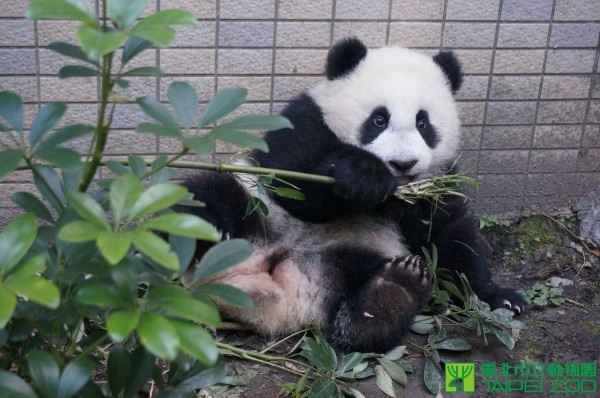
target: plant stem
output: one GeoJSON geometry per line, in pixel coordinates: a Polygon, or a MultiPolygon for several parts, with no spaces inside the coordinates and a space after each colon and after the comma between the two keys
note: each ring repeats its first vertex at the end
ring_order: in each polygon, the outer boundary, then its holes
{"type": "MultiPolygon", "coordinates": [[[[276,169],[251,166],[217,163],[198,162],[188,161],[174,161],[169,163],[169,167],[209,170],[219,172],[225,172],[244,173],[262,175],[268,175],[272,174],[278,178],[296,179],[306,181],[330,184],[335,184],[334,178],[330,177],[298,172],[276,169]]],[[[129,164],[128,159],[122,158],[111,158],[111,160],[120,162],[124,164],[129,164]]],[[[148,159],[143,159],[147,165],[152,165],[152,160],[148,159]]],[[[102,165],[106,164],[101,162],[102,165]]]]}
{"type": "Polygon", "coordinates": [[[105,122],[106,111],[108,104],[109,95],[112,90],[113,84],[111,78],[112,52],[103,56],[101,76],[101,93],[99,113],[93,139],[93,151],[91,159],[86,165],[79,184],[78,191],[83,193],[87,190],[93,179],[97,169],[100,165],[106,144],[112,120],[112,116],[114,109],[114,104],[111,111],[109,120],[105,122]]]}
{"type": "MultiPolygon", "coordinates": [[[[179,159],[184,156],[189,152],[190,148],[184,145],[182,151],[166,162],[162,165],[156,168],[149,171],[145,174],[140,177],[140,180],[143,180],[147,178],[161,170],[167,167],[169,167],[179,159]]],[[[151,163],[147,163],[147,165],[151,165],[151,163]]]]}
{"type": "Polygon", "coordinates": [[[288,336],[287,336],[281,340],[277,341],[277,342],[261,351],[260,350],[260,354],[265,354],[269,351],[273,349],[286,341],[300,334],[306,333],[308,331],[312,329],[312,327],[310,328],[306,328],[298,331],[288,336]]]}

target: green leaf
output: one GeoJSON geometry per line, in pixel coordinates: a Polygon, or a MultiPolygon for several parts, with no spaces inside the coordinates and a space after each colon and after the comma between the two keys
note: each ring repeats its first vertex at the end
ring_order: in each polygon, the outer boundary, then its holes
{"type": "Polygon", "coordinates": [[[144,159],[139,156],[133,155],[129,155],[128,158],[129,163],[131,170],[136,177],[140,178],[148,172],[147,166],[146,165],[144,159]]]}
{"type": "Polygon", "coordinates": [[[50,102],[42,107],[33,120],[30,133],[30,143],[32,146],[36,144],[43,135],[55,126],[58,121],[62,118],[67,109],[66,104],[58,102],[50,102]]]}
{"type": "Polygon", "coordinates": [[[132,29],[132,34],[162,47],[168,47],[176,36],[170,27],[178,25],[186,25],[193,26],[196,24],[196,20],[192,13],[187,11],[172,9],[157,12],[138,22],[132,29]]]}
{"type": "Polygon", "coordinates": [[[45,398],[52,398],[57,397],[59,379],[60,375],[60,370],[58,365],[50,353],[44,351],[34,350],[28,353],[26,359],[30,374],[38,388],[45,398]]]}
{"type": "Polygon", "coordinates": [[[0,397],[11,398],[39,398],[34,392],[29,385],[18,376],[14,374],[4,370],[0,369],[0,397]]]}
{"type": "Polygon", "coordinates": [[[127,232],[119,231],[104,231],[97,237],[97,245],[100,252],[103,256],[111,265],[115,265],[123,259],[129,250],[132,242],[131,238],[127,232]]]}
{"type": "Polygon", "coordinates": [[[114,51],[123,45],[127,37],[127,33],[122,31],[110,32],[103,32],[95,28],[86,25],[82,25],[77,28],[76,35],[85,53],[90,60],[97,60],[103,56],[114,51]]]}
{"type": "Polygon", "coordinates": [[[61,68],[58,73],[58,77],[62,79],[70,78],[75,77],[88,77],[97,76],[101,73],[97,69],[93,69],[85,66],[77,65],[68,65],[61,68]]]}
{"type": "Polygon", "coordinates": [[[174,326],[165,318],[159,315],[151,313],[142,313],[139,324],[136,330],[141,341],[145,348],[152,353],[157,356],[171,361],[175,360],[181,344],[178,333],[174,326]]]}
{"type": "Polygon", "coordinates": [[[76,394],[90,379],[92,372],[95,370],[96,366],[95,362],[89,357],[78,357],[77,359],[69,363],[64,369],[61,375],[58,386],[58,398],[69,398],[76,394]]]}
{"type": "Polygon", "coordinates": [[[47,48],[60,54],[74,59],[80,60],[93,65],[97,68],[101,67],[96,60],[90,60],[85,53],[81,47],[63,42],[57,41],[49,44],[47,48]]]}
{"type": "Polygon", "coordinates": [[[7,176],[17,169],[24,155],[21,150],[12,149],[8,149],[0,152],[0,180],[4,179],[7,176]]]}
{"type": "Polygon", "coordinates": [[[217,93],[207,105],[205,109],[204,114],[200,122],[200,126],[206,126],[211,124],[229,114],[243,104],[247,95],[247,89],[235,87],[233,88],[227,88],[217,93]]]}
{"type": "Polygon", "coordinates": [[[470,344],[466,341],[462,339],[449,339],[436,343],[433,348],[438,349],[448,350],[455,351],[467,351],[471,349],[470,344]]]}
{"type": "Polygon", "coordinates": [[[274,193],[278,196],[291,199],[298,200],[304,200],[305,198],[304,194],[301,192],[295,189],[287,188],[283,187],[279,187],[275,189],[274,193]]]}
{"type": "Polygon", "coordinates": [[[46,259],[43,255],[39,254],[34,256],[23,262],[22,262],[9,273],[5,280],[7,283],[13,280],[18,280],[26,278],[33,276],[42,272],[46,269],[46,259]]]}
{"type": "Polygon", "coordinates": [[[233,120],[222,125],[223,126],[227,125],[231,129],[246,131],[251,130],[269,131],[278,130],[286,128],[293,128],[293,126],[287,118],[279,115],[263,115],[251,114],[238,117],[233,120]]]}
{"type": "Polygon", "coordinates": [[[94,240],[96,240],[100,234],[107,230],[104,228],[100,228],[95,224],[82,220],[77,220],[67,224],[59,230],[58,238],[67,242],[79,243],[94,240]]]}
{"type": "Polygon", "coordinates": [[[207,369],[204,369],[183,381],[176,386],[177,390],[184,391],[200,390],[218,383],[228,374],[228,370],[224,360],[220,357],[214,367],[213,366],[207,369]]]}
{"type": "Polygon", "coordinates": [[[205,365],[210,366],[216,362],[219,356],[219,353],[211,334],[198,325],[189,322],[173,319],[169,319],[169,321],[177,331],[181,343],[181,347],[185,352],[204,363],[205,365]]]}
{"type": "Polygon", "coordinates": [[[39,276],[31,276],[31,277],[14,280],[6,283],[19,295],[44,306],[52,309],[56,309],[60,303],[60,291],[58,287],[48,280],[39,276]]]}
{"type": "Polygon", "coordinates": [[[242,239],[230,239],[232,240],[223,241],[209,249],[198,264],[193,280],[197,281],[210,276],[237,264],[245,260],[251,256],[254,250],[254,246],[248,242],[242,239]]]}
{"type": "Polygon", "coordinates": [[[118,0],[106,0],[107,8],[110,19],[119,25],[118,29],[127,29],[133,25],[141,14],[146,6],[147,0],[130,0],[126,1],[118,0]]]}
{"type": "Polygon", "coordinates": [[[179,271],[179,260],[177,255],[171,251],[171,249],[167,242],[155,235],[149,232],[141,230],[135,230],[132,234],[133,243],[141,253],[162,266],[172,271],[179,271]]]}
{"type": "Polygon", "coordinates": [[[0,234],[0,274],[5,274],[12,270],[25,255],[35,239],[37,232],[37,225],[35,215],[31,213],[26,213],[17,217],[8,224],[0,234]]]}
{"type": "Polygon", "coordinates": [[[363,361],[364,357],[363,353],[358,353],[354,352],[356,353],[351,353],[344,356],[336,372],[339,375],[341,375],[352,370],[363,361]]]}
{"type": "Polygon", "coordinates": [[[229,285],[221,284],[207,284],[200,286],[195,290],[197,294],[211,295],[219,297],[231,304],[247,309],[253,309],[253,303],[251,297],[246,293],[241,290],[229,285]]]}
{"type": "Polygon", "coordinates": [[[121,393],[125,388],[128,383],[132,366],[129,351],[121,345],[116,345],[110,352],[107,362],[107,374],[108,384],[112,393],[112,397],[124,396],[121,393]]]}
{"type": "Polygon", "coordinates": [[[513,337],[511,335],[504,331],[496,327],[492,327],[492,330],[498,339],[508,348],[512,350],[513,349],[515,345],[515,341],[513,337]]]}
{"type": "Polygon", "coordinates": [[[405,370],[400,366],[394,362],[390,360],[383,358],[377,358],[377,360],[383,367],[389,376],[395,381],[401,385],[405,387],[407,384],[407,376],[405,370]]]}
{"type": "Polygon", "coordinates": [[[157,306],[162,309],[180,317],[193,321],[199,322],[209,326],[220,327],[221,321],[218,310],[213,306],[192,297],[187,298],[179,297],[175,297],[171,298],[167,298],[155,301],[152,301],[152,304],[157,306]]]}
{"type": "Polygon", "coordinates": [[[37,150],[39,151],[45,149],[53,148],[59,145],[72,140],[79,138],[88,134],[94,131],[95,127],[90,125],[82,124],[74,124],[59,129],[46,138],[46,139],[37,145],[37,150]]]}
{"type": "Polygon", "coordinates": [[[138,178],[137,178],[131,174],[122,175],[111,183],[109,197],[112,211],[117,223],[130,212],[134,205],[140,197],[142,193],[142,185],[138,178]]]}
{"type": "Polygon", "coordinates": [[[379,389],[384,393],[390,397],[396,397],[395,391],[394,391],[392,379],[388,373],[384,369],[383,365],[376,365],[374,369],[376,378],[376,384],[379,389]]]}
{"type": "Polygon", "coordinates": [[[305,345],[303,351],[299,354],[306,358],[316,366],[320,371],[330,371],[335,370],[337,359],[334,351],[332,356],[331,354],[331,347],[326,343],[322,344],[321,342],[309,337],[305,338],[305,345]]]}
{"type": "Polygon", "coordinates": [[[187,190],[185,187],[170,183],[161,183],[148,188],[141,196],[132,209],[129,216],[129,221],[130,221],[169,207],[177,203],[186,196],[187,190]]]}
{"type": "Polygon", "coordinates": [[[81,157],[79,153],[73,149],[67,148],[55,147],[53,148],[49,148],[36,151],[36,155],[41,159],[63,170],[70,171],[79,170],[82,166],[81,157]]]}
{"type": "Polygon", "coordinates": [[[268,154],[269,150],[266,141],[262,138],[245,132],[227,128],[226,125],[222,125],[210,131],[209,136],[232,144],[242,148],[248,148],[257,149],[268,154]]]}
{"type": "Polygon", "coordinates": [[[139,133],[145,133],[154,134],[159,136],[170,137],[181,139],[182,131],[173,129],[160,124],[146,123],[141,123],[136,127],[135,131],[139,133]]]}
{"type": "Polygon", "coordinates": [[[22,131],[23,123],[23,104],[21,98],[17,94],[7,91],[2,91],[0,94],[0,117],[10,124],[10,125],[15,131],[20,132],[22,131]]]}
{"type": "Polygon", "coordinates": [[[129,304],[119,293],[119,292],[115,286],[104,284],[91,284],[82,286],[77,292],[75,296],[76,301],[82,304],[96,306],[100,307],[117,308],[125,306],[129,304]]]}
{"type": "Polygon", "coordinates": [[[180,82],[174,82],[169,86],[167,94],[169,101],[173,108],[180,122],[188,129],[194,126],[199,110],[199,105],[197,93],[188,83],[180,82]]]}
{"type": "Polygon", "coordinates": [[[157,121],[171,134],[181,137],[183,134],[177,122],[164,105],[154,98],[150,97],[142,97],[135,100],[144,112],[157,121]]]}
{"type": "Polygon", "coordinates": [[[91,3],[86,0],[34,0],[28,5],[25,16],[29,19],[46,19],[69,20],[76,20],[81,21],[91,26],[98,27],[98,18],[91,3]]]}
{"type": "Polygon", "coordinates": [[[131,367],[132,371],[129,377],[123,396],[126,397],[134,397],[142,387],[146,385],[151,376],[152,371],[155,367],[154,365],[156,360],[154,356],[149,353],[143,346],[139,345],[131,354],[131,367]]]}
{"type": "Polygon", "coordinates": [[[195,215],[180,213],[171,213],[155,217],[140,225],[141,228],[151,229],[181,236],[216,242],[220,240],[221,235],[213,225],[195,215]]]}
{"type": "Polygon", "coordinates": [[[153,46],[152,42],[147,41],[135,36],[130,36],[127,40],[124,45],[122,57],[122,65],[124,66],[136,56],[147,49],[153,46]]]}
{"type": "Polygon", "coordinates": [[[107,160],[106,165],[109,169],[112,172],[118,176],[131,172],[130,168],[129,168],[121,163],[116,161],[108,161],[107,160]]]}
{"type": "Polygon", "coordinates": [[[138,67],[140,68],[135,68],[128,71],[122,74],[123,76],[138,75],[145,75],[164,76],[164,72],[159,68],[155,67],[138,67]]]}
{"type": "Polygon", "coordinates": [[[208,136],[200,137],[197,136],[193,137],[184,137],[183,141],[185,145],[189,147],[201,158],[206,158],[210,156],[215,152],[216,148],[216,143],[214,139],[208,136]]]}
{"type": "Polygon", "coordinates": [[[339,397],[340,393],[339,389],[333,380],[334,379],[324,376],[315,380],[312,385],[309,396],[309,398],[330,398],[339,397]]]}
{"type": "Polygon", "coordinates": [[[424,382],[428,390],[433,394],[437,394],[440,392],[440,388],[442,383],[442,378],[436,366],[431,359],[427,358],[425,359],[424,376],[424,382]]]}
{"type": "Polygon", "coordinates": [[[140,317],[138,312],[133,309],[126,309],[122,310],[119,310],[112,313],[107,317],[106,325],[108,332],[112,340],[118,343],[123,342],[134,329],[138,326],[140,317]]]}
{"type": "Polygon", "coordinates": [[[44,199],[46,199],[60,214],[64,209],[63,204],[65,200],[64,194],[60,179],[54,169],[51,167],[43,165],[35,165],[33,169],[33,177],[34,183],[44,199]]]}
{"type": "Polygon", "coordinates": [[[125,89],[129,88],[130,84],[130,82],[129,81],[122,78],[118,78],[115,82],[117,85],[123,89],[125,89]]]}
{"type": "Polygon", "coordinates": [[[69,202],[78,214],[98,228],[106,230],[110,230],[110,226],[107,219],[104,211],[100,205],[93,199],[89,196],[79,192],[69,192],[67,194],[69,202]]]}
{"type": "Polygon", "coordinates": [[[386,353],[383,357],[384,358],[391,361],[395,361],[401,358],[406,354],[407,354],[406,347],[407,346],[397,346],[391,350],[386,353]]]}
{"type": "Polygon", "coordinates": [[[170,245],[172,249],[177,255],[179,259],[180,265],[180,273],[184,274],[188,267],[191,263],[196,251],[196,240],[192,238],[188,238],[175,235],[169,235],[168,240],[170,245]]]}
{"type": "Polygon", "coordinates": [[[10,289],[6,286],[0,285],[0,301],[3,305],[0,305],[0,329],[3,329],[11,318],[14,311],[16,307],[17,302],[15,293],[10,289]]]}

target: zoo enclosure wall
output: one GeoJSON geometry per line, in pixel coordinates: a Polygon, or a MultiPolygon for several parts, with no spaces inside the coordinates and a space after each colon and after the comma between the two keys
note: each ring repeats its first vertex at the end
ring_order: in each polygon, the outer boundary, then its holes
{"type": "MultiPolygon", "coordinates": [[[[199,20],[196,28],[180,29],[172,48],[147,51],[136,64],[140,66],[159,66],[167,76],[131,78],[131,87],[120,94],[128,98],[149,95],[166,101],[166,89],[172,81],[181,80],[191,83],[199,92],[204,104],[219,90],[233,85],[249,88],[248,101],[239,112],[276,113],[293,97],[321,79],[327,51],[334,42],[343,37],[357,36],[369,46],[400,45],[434,54],[441,49],[454,51],[462,63],[466,77],[457,97],[463,128],[460,165],[479,180],[479,192],[472,192],[476,212],[494,214],[533,209],[550,210],[567,206],[579,196],[596,188],[600,182],[600,83],[599,70],[600,2],[596,0],[242,0],[149,0],[148,13],[157,9],[180,8],[192,11],[199,20]]],[[[0,9],[0,90],[13,90],[24,98],[29,123],[40,105],[52,101],[66,101],[70,108],[62,123],[89,122],[96,120],[99,81],[95,78],[74,78],[61,82],[56,75],[61,66],[73,62],[47,49],[47,44],[57,40],[72,42],[77,24],[70,21],[30,21],[23,18],[27,0],[3,0],[0,9]]],[[[175,153],[180,148],[168,139],[136,134],[132,129],[147,117],[134,105],[120,105],[114,119],[114,127],[107,153],[115,156],[175,153]]],[[[29,172],[18,172],[0,184],[0,225],[15,213],[10,194],[19,190],[34,191],[29,172]]],[[[227,159],[236,149],[227,145],[219,145],[219,160],[227,159]]],[[[84,151],[89,143],[82,141],[76,144],[84,151]]]]}

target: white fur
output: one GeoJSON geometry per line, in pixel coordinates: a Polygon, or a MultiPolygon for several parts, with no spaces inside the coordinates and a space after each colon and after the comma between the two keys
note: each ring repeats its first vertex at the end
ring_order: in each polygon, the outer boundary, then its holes
{"type": "Polygon", "coordinates": [[[322,110],[326,123],[342,141],[368,150],[384,160],[408,161],[418,159],[415,169],[420,174],[436,169],[454,159],[459,142],[460,126],[457,109],[453,98],[449,83],[440,67],[428,56],[409,49],[397,47],[385,47],[377,49],[369,49],[366,56],[353,71],[346,76],[331,81],[325,80],[312,89],[309,93],[322,110]],[[361,126],[374,109],[380,106],[386,106],[391,115],[388,129],[369,145],[363,147],[359,142],[361,126]],[[435,148],[429,148],[415,128],[415,117],[420,109],[428,112],[430,122],[438,133],[439,142],[435,148]]]}

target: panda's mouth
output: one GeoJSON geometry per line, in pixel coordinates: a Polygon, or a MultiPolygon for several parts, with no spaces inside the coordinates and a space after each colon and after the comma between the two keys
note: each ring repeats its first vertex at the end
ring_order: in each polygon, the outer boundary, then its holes
{"type": "Polygon", "coordinates": [[[405,185],[409,184],[416,181],[418,176],[417,175],[411,176],[402,175],[400,176],[396,176],[395,178],[398,186],[405,185]]]}

